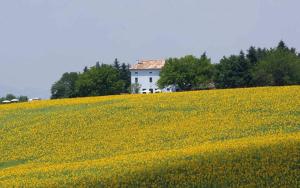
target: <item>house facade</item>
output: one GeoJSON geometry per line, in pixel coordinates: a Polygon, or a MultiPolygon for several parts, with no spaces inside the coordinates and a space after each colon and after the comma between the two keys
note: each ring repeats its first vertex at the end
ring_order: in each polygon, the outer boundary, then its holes
{"type": "MultiPolygon", "coordinates": [[[[157,83],[158,79],[159,80],[160,76],[160,72],[163,67],[165,64],[165,60],[141,60],[137,62],[137,64],[132,65],[130,69],[131,75],[131,85],[137,88],[133,89],[133,93],[152,93],[163,92],[158,88],[157,83]]],[[[165,89],[162,90],[165,91],[165,89]]]]}

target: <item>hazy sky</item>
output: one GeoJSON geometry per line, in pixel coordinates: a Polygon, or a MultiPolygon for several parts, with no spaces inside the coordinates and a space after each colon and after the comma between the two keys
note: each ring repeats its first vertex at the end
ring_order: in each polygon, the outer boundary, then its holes
{"type": "Polygon", "coordinates": [[[0,0],[0,96],[13,91],[16,95],[24,94],[33,97],[49,97],[51,84],[60,78],[62,72],[81,71],[85,65],[92,66],[97,61],[108,63],[112,63],[115,57],[124,62],[132,64],[138,59],[152,59],[174,57],[190,54],[198,56],[206,51],[215,63],[223,56],[238,53],[241,49],[245,50],[251,45],[263,47],[271,47],[276,46],[279,40],[283,40],[290,46],[300,49],[300,0],[125,0],[20,0],[0,0]]]}

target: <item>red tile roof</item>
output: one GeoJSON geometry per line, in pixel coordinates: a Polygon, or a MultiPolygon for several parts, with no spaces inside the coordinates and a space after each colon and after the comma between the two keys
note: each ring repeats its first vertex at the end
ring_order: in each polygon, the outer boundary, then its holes
{"type": "Polygon", "coordinates": [[[136,64],[132,65],[130,69],[133,70],[150,69],[162,69],[163,65],[164,67],[165,61],[166,60],[141,60],[136,64]]]}

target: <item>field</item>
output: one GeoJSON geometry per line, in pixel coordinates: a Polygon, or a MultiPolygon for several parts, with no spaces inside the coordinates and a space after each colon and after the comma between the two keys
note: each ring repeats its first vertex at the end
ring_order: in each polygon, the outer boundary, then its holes
{"type": "Polygon", "coordinates": [[[300,187],[300,85],[289,87],[273,87],[242,89],[216,90],[148,95],[126,95],[43,101],[19,104],[0,105],[0,187],[71,187],[75,186],[134,187],[234,187],[242,186],[251,187],[300,187]]]}

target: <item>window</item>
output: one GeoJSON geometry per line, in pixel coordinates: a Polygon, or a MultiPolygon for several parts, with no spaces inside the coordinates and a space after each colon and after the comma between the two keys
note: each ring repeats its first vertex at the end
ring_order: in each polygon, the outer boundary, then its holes
{"type": "Polygon", "coordinates": [[[152,72],[149,72],[149,74],[152,74],[152,72]]]}
{"type": "Polygon", "coordinates": [[[135,74],[138,74],[138,72],[135,72],[135,74]]]}
{"type": "Polygon", "coordinates": [[[135,78],[135,83],[138,83],[138,78],[135,78]]]}
{"type": "Polygon", "coordinates": [[[152,77],[150,77],[149,80],[150,83],[152,83],[152,77]]]}

